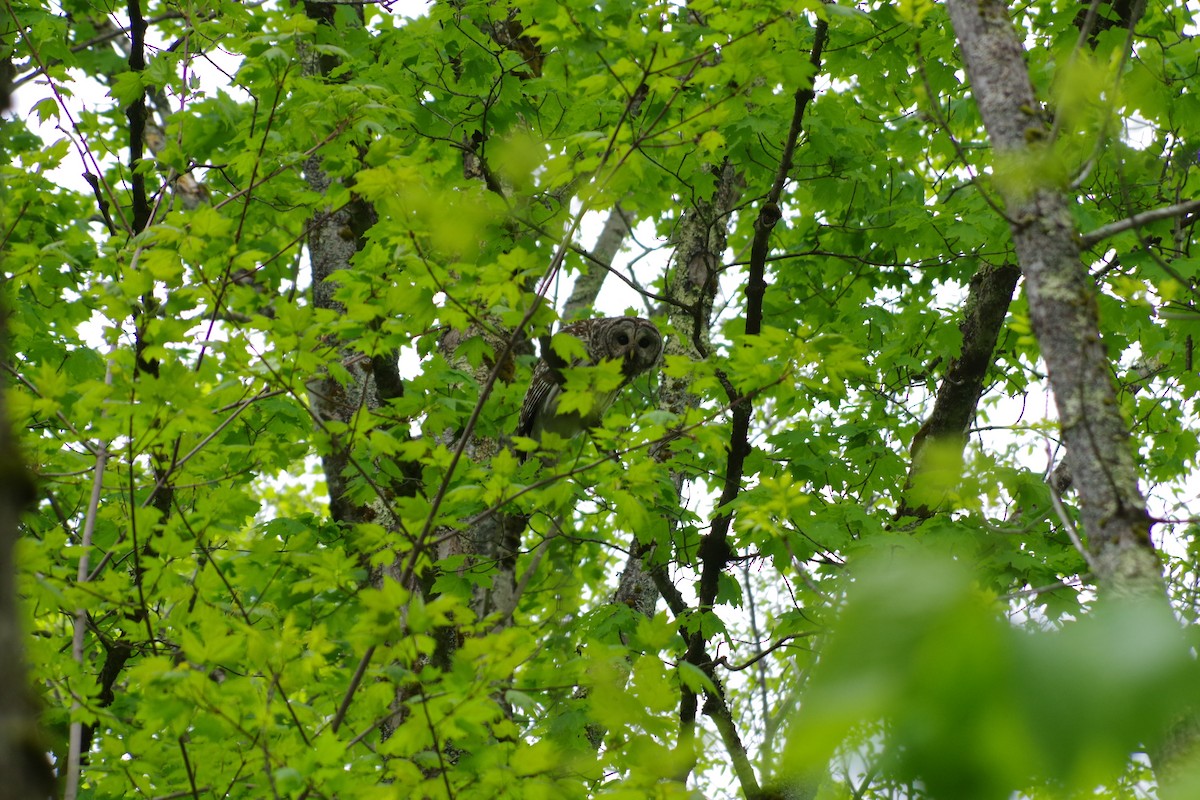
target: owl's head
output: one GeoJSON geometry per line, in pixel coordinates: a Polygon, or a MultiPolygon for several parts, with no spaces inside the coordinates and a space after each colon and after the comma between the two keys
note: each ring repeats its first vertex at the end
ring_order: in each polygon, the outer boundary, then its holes
{"type": "Polygon", "coordinates": [[[604,335],[603,350],[605,357],[622,361],[622,371],[629,379],[645,372],[655,365],[663,352],[663,339],[656,326],[647,320],[636,317],[611,318],[611,323],[604,335]]]}

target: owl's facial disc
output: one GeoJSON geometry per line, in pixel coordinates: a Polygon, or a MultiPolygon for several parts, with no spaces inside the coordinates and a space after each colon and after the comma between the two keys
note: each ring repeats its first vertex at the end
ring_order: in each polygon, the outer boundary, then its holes
{"type": "Polygon", "coordinates": [[[635,354],[637,348],[634,339],[636,332],[636,326],[624,320],[616,326],[612,334],[611,343],[612,358],[627,360],[635,354]]]}

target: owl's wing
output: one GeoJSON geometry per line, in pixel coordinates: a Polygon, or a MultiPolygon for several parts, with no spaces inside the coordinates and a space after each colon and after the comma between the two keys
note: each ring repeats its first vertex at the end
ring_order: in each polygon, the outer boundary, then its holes
{"type": "Polygon", "coordinates": [[[558,383],[554,380],[554,371],[543,362],[539,362],[536,366],[524,399],[520,413],[516,435],[528,437],[532,436],[535,421],[545,408],[546,410],[560,390],[558,383]]]}
{"type": "MultiPolygon", "coordinates": [[[[555,406],[555,399],[561,391],[565,379],[562,369],[585,363],[596,363],[598,359],[593,352],[589,362],[577,357],[567,360],[562,357],[554,350],[549,336],[541,336],[539,340],[541,357],[536,365],[523,402],[516,431],[517,435],[532,437],[539,417],[544,424],[555,406]]],[[[572,336],[590,345],[595,326],[605,321],[588,319],[562,326],[559,333],[572,336]]]]}

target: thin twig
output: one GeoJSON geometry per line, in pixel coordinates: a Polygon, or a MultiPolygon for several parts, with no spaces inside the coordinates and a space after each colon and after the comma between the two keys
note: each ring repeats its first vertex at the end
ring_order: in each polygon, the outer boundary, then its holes
{"type": "Polygon", "coordinates": [[[359,663],[343,698],[330,723],[330,730],[336,732],[343,721],[351,703],[354,694],[361,683],[367,669],[375,651],[375,645],[370,645],[364,653],[359,663]]]}
{"type": "Polygon", "coordinates": [[[1092,577],[1090,574],[1085,574],[1072,579],[1061,580],[1054,583],[1011,592],[996,598],[1000,601],[1008,601],[1041,594],[1058,589],[1075,589],[1092,577]]]}
{"type": "Polygon", "coordinates": [[[207,445],[230,424],[237,419],[240,414],[253,403],[261,399],[267,391],[266,386],[253,397],[241,401],[233,407],[233,412],[214,427],[212,431],[204,437],[187,453],[182,457],[175,460],[168,469],[163,470],[155,485],[141,505],[146,508],[153,500],[158,491],[163,487],[171,475],[179,469],[207,445]]]}
{"type": "MultiPolygon", "coordinates": [[[[88,506],[85,515],[80,544],[81,549],[77,574],[77,586],[86,583],[89,578],[89,556],[96,524],[103,485],[103,478],[108,458],[107,444],[99,440],[96,445],[96,456],[94,478],[88,506]]],[[[82,721],[75,719],[70,723],[68,756],[66,767],[66,784],[62,800],[76,800],[78,795],[82,754],[82,721]]],[[[87,625],[87,613],[85,608],[81,607],[75,611],[72,644],[72,658],[82,667],[84,663],[84,637],[87,625]]],[[[105,384],[111,388],[113,377],[113,355],[111,351],[106,367],[105,384]]],[[[72,706],[73,715],[80,709],[81,703],[76,699],[72,706]]]]}
{"type": "Polygon", "coordinates": [[[526,591],[531,580],[536,573],[548,549],[549,543],[563,533],[558,521],[552,521],[553,529],[534,549],[533,554],[525,571],[517,581],[511,597],[505,608],[499,609],[502,619],[510,619],[516,611],[520,600],[526,591]]]}
{"type": "MultiPolygon", "coordinates": [[[[94,172],[103,186],[110,203],[114,203],[122,227],[127,226],[121,204],[115,202],[115,193],[104,178],[104,171],[100,166],[79,124],[72,114],[58,85],[52,80],[48,80],[48,84],[59,108],[70,123],[74,135],[78,137],[81,160],[84,162],[85,172],[94,172]]],[[[5,9],[13,21],[16,30],[21,31],[32,60],[37,64],[40,71],[45,73],[47,66],[35,42],[29,36],[9,0],[4,0],[5,9]]]]}
{"type": "Polygon", "coordinates": [[[179,791],[164,795],[155,796],[152,800],[178,800],[190,796],[196,796],[200,793],[208,793],[214,789],[210,784],[202,787],[197,787],[194,791],[191,789],[179,791]]]}
{"type": "Polygon", "coordinates": [[[1100,573],[1092,556],[1083,544],[1072,521],[1069,516],[1058,492],[1053,486],[1048,486],[1053,507],[1063,526],[1069,539],[1088,565],[1090,571],[1095,574],[1100,573]]]}
{"type": "Polygon", "coordinates": [[[961,143],[952,133],[949,118],[941,115],[941,109],[935,100],[936,94],[928,78],[923,54],[918,43],[914,43],[917,68],[922,80],[926,95],[930,99],[929,113],[936,123],[938,128],[945,133],[966,171],[969,182],[976,190],[987,205],[1003,219],[1009,221],[1007,214],[998,202],[990,196],[974,172],[970,169],[971,163],[961,143]]]}
{"type": "Polygon", "coordinates": [[[742,671],[761,661],[766,656],[775,650],[796,639],[816,635],[818,631],[810,631],[808,632],[785,636],[765,650],[761,650],[744,663],[737,665],[732,665],[728,663],[724,655],[715,660],[715,664],[719,665],[730,671],[742,671]]]}

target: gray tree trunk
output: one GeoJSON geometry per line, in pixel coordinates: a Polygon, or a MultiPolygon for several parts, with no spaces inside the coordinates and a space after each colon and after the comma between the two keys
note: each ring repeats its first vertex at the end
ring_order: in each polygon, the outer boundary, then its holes
{"type": "Polygon", "coordinates": [[[1041,113],[1023,57],[1023,49],[1004,4],[995,0],[949,0],[947,5],[964,57],[968,78],[995,153],[996,168],[1003,179],[996,182],[1002,196],[1023,275],[1032,325],[1045,361],[1080,500],[1080,512],[1101,583],[1110,591],[1162,595],[1164,588],[1160,563],[1149,538],[1150,521],[1140,492],[1129,427],[1120,414],[1109,358],[1100,335],[1095,289],[1080,258],[1078,233],[1070,216],[1064,187],[1018,178],[1041,173],[1023,168],[1046,156],[1047,122],[1041,113]]]}
{"type": "MultiPolygon", "coordinates": [[[[961,49],[974,96],[995,152],[996,185],[1002,197],[1024,280],[1031,322],[1045,362],[1079,499],[1080,514],[1101,591],[1108,595],[1135,597],[1157,602],[1166,598],[1162,567],[1149,535],[1150,522],[1139,486],[1130,429],[1120,413],[1110,362],[1101,339],[1095,288],[1080,257],[1080,239],[1070,215],[1065,187],[1037,179],[1048,172],[1031,167],[1047,156],[1049,126],[1031,84],[1022,45],[1005,4],[996,0],[948,0],[947,6],[961,49]]],[[[1186,718],[1151,757],[1163,798],[1194,797],[1182,786],[1200,739],[1195,721],[1186,718]]]]}

